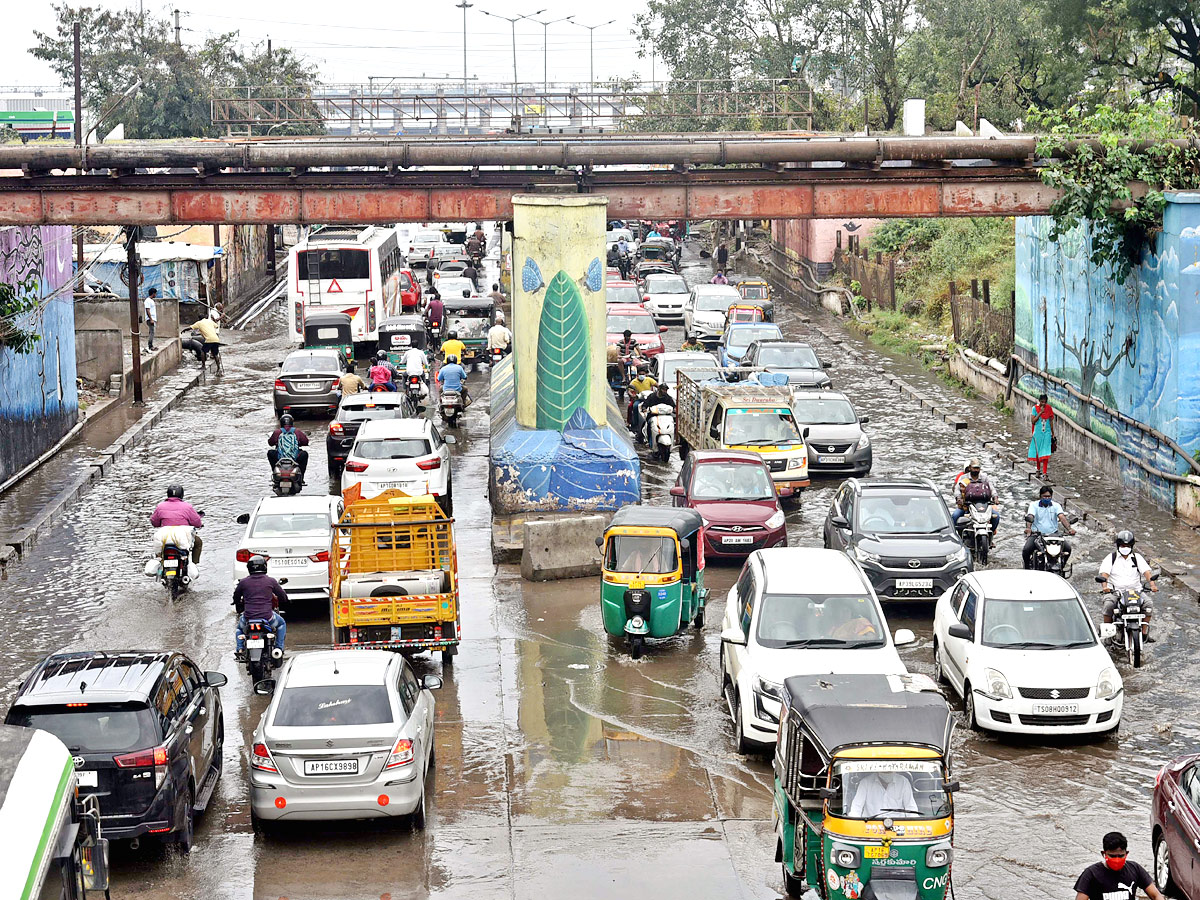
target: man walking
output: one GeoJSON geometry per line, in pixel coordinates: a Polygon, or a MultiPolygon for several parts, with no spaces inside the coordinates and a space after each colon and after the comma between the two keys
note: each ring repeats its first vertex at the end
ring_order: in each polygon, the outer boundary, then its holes
{"type": "Polygon", "coordinates": [[[156,332],[157,316],[157,308],[156,304],[157,292],[157,288],[150,288],[144,302],[145,319],[147,324],[148,334],[148,350],[153,352],[156,332]]]}
{"type": "Polygon", "coordinates": [[[1113,831],[1104,835],[1102,842],[1102,861],[1093,864],[1083,871],[1074,885],[1077,900],[1135,900],[1139,888],[1152,900],[1166,900],[1145,868],[1127,857],[1127,840],[1122,833],[1113,831]]]}
{"type": "Polygon", "coordinates": [[[716,265],[718,270],[722,272],[727,269],[728,257],[729,255],[728,250],[725,244],[721,243],[717,249],[716,258],[716,265]]]}

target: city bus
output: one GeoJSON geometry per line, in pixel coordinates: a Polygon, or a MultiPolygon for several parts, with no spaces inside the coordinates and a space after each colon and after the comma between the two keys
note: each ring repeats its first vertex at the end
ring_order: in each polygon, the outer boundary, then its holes
{"type": "Polygon", "coordinates": [[[400,274],[404,262],[395,229],[372,226],[327,226],[314,229],[290,250],[288,287],[289,333],[293,343],[303,343],[304,319],[309,312],[342,312],[351,316],[351,328],[357,356],[361,358],[375,352],[379,322],[401,313],[400,274]]]}

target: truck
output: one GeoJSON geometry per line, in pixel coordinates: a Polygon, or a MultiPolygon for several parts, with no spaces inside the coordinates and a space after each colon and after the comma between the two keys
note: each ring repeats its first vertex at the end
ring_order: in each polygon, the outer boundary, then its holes
{"type": "Polygon", "coordinates": [[[331,557],[331,638],[335,649],[385,649],[410,654],[425,650],[441,651],[444,665],[451,662],[460,642],[459,588],[453,523],[432,495],[410,496],[398,490],[389,490],[375,497],[348,502],[336,529],[331,557]]]}
{"type": "Polygon", "coordinates": [[[803,433],[796,423],[791,405],[792,393],[786,385],[763,385],[752,382],[697,381],[687,371],[680,369],[677,373],[676,395],[677,401],[676,415],[680,457],[685,458],[691,449],[747,450],[759,454],[768,465],[778,494],[782,497],[790,497],[809,485],[808,455],[803,433]]]}

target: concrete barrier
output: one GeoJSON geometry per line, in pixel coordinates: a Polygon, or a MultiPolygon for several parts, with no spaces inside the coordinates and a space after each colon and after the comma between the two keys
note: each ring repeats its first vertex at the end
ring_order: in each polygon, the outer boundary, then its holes
{"type": "Polygon", "coordinates": [[[123,356],[122,335],[118,329],[107,327],[91,329],[81,329],[77,327],[75,331],[76,347],[76,366],[78,375],[94,385],[107,386],[112,375],[122,373],[123,356]]]}
{"type": "Polygon", "coordinates": [[[602,535],[609,517],[601,515],[576,515],[526,520],[524,527],[524,545],[521,557],[521,573],[523,578],[530,581],[543,581],[592,576],[600,573],[600,550],[596,545],[596,538],[602,535]]]}

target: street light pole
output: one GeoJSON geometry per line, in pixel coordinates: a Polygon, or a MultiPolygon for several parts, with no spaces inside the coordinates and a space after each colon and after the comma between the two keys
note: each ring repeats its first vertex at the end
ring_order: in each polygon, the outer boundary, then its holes
{"type": "MultiPolygon", "coordinates": [[[[572,21],[573,23],[589,30],[589,94],[592,95],[589,99],[589,105],[595,103],[594,64],[594,31],[598,28],[613,24],[617,21],[611,20],[607,22],[592,26],[585,25],[582,23],[572,21]]],[[[593,114],[593,124],[594,122],[594,112],[593,114]]]]}
{"type": "Polygon", "coordinates": [[[545,21],[534,19],[532,21],[543,25],[544,31],[543,54],[544,69],[543,74],[543,87],[544,93],[548,93],[548,25],[573,20],[573,15],[556,20],[545,21]]]}
{"type": "Polygon", "coordinates": [[[512,34],[513,76],[512,115],[514,124],[519,123],[519,116],[517,112],[518,92],[518,80],[515,33],[515,23],[524,19],[529,19],[546,11],[544,8],[529,14],[524,14],[514,17],[503,16],[483,10],[480,11],[487,16],[507,21],[511,24],[512,34]]]}
{"type": "Polygon", "coordinates": [[[461,0],[456,6],[463,10],[463,132],[465,136],[468,130],[467,115],[468,75],[467,60],[467,9],[475,5],[464,0],[461,0]]]}

